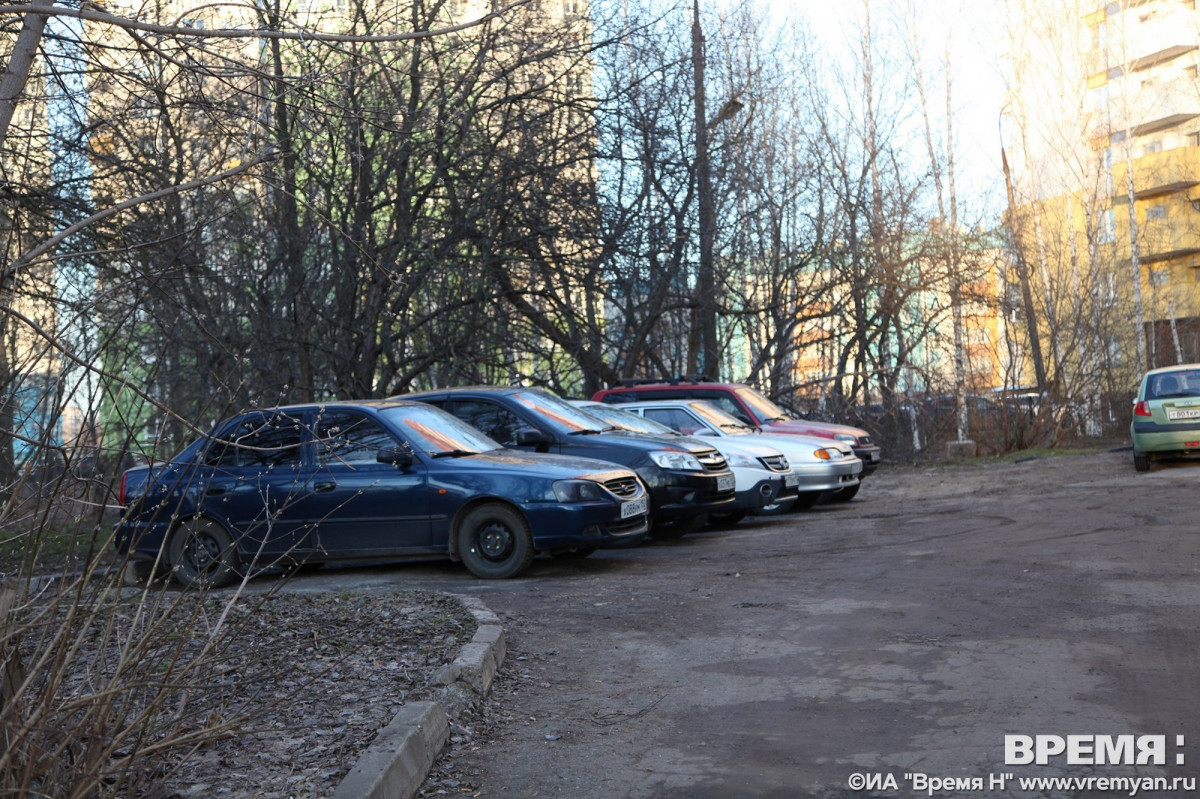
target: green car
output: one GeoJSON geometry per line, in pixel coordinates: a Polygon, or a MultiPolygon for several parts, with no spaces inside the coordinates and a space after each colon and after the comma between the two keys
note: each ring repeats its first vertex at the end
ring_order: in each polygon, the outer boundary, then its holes
{"type": "Polygon", "coordinates": [[[1130,431],[1133,444],[1135,469],[1142,472],[1150,470],[1151,458],[1200,454],[1200,364],[1184,364],[1151,370],[1144,375],[1136,397],[1130,431]]]}

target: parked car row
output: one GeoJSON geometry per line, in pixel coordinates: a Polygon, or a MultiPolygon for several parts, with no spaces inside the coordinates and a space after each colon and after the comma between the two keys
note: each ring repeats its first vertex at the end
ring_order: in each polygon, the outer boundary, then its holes
{"type": "Polygon", "coordinates": [[[449,556],[483,579],[520,576],[539,553],[559,557],[585,557],[600,548],[633,546],[648,537],[678,538],[715,519],[733,522],[750,513],[770,514],[812,505],[820,496],[849,499],[866,470],[849,443],[826,437],[760,435],[705,402],[624,404],[623,409],[592,402],[569,402],[541,389],[480,387],[424,392],[381,400],[299,405],[247,412],[222,422],[165,463],[128,469],[122,477],[120,500],[124,508],[115,543],[141,577],[167,573],[184,584],[215,588],[267,567],[294,567],[335,561],[449,556]],[[676,411],[695,413],[696,426],[670,422],[676,411]]]}

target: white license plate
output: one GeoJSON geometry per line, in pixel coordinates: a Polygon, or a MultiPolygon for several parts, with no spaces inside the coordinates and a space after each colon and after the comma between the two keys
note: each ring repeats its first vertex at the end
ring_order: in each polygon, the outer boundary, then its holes
{"type": "Polygon", "coordinates": [[[718,491],[734,490],[735,484],[735,478],[732,474],[727,476],[722,476],[718,478],[718,491]]]}
{"type": "Polygon", "coordinates": [[[626,502],[621,505],[621,518],[626,519],[643,514],[648,513],[648,497],[644,496],[638,499],[626,502]]]}
{"type": "Polygon", "coordinates": [[[792,473],[785,476],[784,481],[785,487],[789,488],[794,487],[798,485],[800,481],[799,476],[794,473],[792,473]]]}
{"type": "Polygon", "coordinates": [[[1189,408],[1185,409],[1168,409],[1166,413],[1169,420],[1191,419],[1200,418],[1200,408],[1189,408]]]}

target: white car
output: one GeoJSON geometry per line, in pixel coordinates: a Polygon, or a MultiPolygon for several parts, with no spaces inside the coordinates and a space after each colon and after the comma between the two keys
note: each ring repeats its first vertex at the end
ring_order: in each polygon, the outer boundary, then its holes
{"type": "MultiPolygon", "coordinates": [[[[785,455],[777,448],[763,441],[742,441],[731,438],[707,437],[701,442],[718,450],[724,457],[736,480],[734,503],[712,515],[716,520],[726,523],[735,523],[749,514],[772,515],[788,510],[797,497],[798,478],[785,455]]],[[[583,409],[607,424],[632,433],[674,437],[682,437],[681,433],[652,420],[627,411],[621,406],[585,400],[572,400],[571,404],[583,409]]]]}
{"type": "Polygon", "coordinates": [[[760,433],[707,401],[694,399],[622,402],[619,408],[658,422],[686,435],[700,437],[707,441],[731,439],[740,444],[747,442],[765,443],[782,451],[787,457],[798,480],[798,498],[791,509],[809,509],[824,497],[836,496],[840,499],[848,499],[857,493],[864,465],[846,442],[803,436],[760,433]]]}

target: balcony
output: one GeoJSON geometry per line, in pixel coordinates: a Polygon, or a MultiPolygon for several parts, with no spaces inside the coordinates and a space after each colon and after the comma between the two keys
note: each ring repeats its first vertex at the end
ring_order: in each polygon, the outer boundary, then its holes
{"type": "MultiPolygon", "coordinates": [[[[1200,212],[1193,208],[1190,203],[1178,203],[1171,206],[1172,213],[1163,218],[1140,221],[1138,231],[1139,259],[1144,264],[1160,263],[1200,254],[1200,212]]],[[[1128,254],[1128,227],[1118,224],[1117,231],[1120,249],[1128,254]]]]}
{"type": "Polygon", "coordinates": [[[1195,44],[1179,44],[1164,48],[1148,55],[1135,59],[1129,63],[1128,72],[1138,72],[1173,60],[1198,48],[1195,44]]]}
{"type": "MultiPolygon", "coordinates": [[[[1133,160],[1134,196],[1138,200],[1190,190],[1200,185],[1200,147],[1189,146],[1173,148],[1149,155],[1142,156],[1133,160]]],[[[1119,204],[1127,201],[1126,182],[1126,163],[1118,161],[1113,164],[1114,201],[1119,204]]]]}

